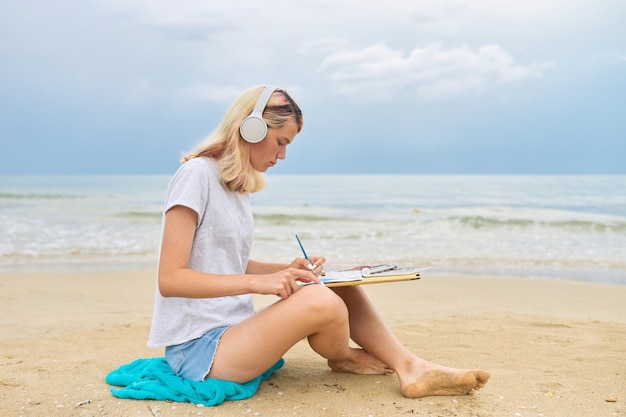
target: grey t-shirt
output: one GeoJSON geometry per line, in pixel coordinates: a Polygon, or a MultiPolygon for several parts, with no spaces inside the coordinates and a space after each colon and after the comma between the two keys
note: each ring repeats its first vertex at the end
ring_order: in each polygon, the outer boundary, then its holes
{"type": "MultiPolygon", "coordinates": [[[[185,162],[174,175],[168,188],[164,210],[164,214],[173,207],[179,205],[191,208],[198,214],[198,220],[190,258],[189,267],[194,270],[214,274],[245,274],[252,243],[253,219],[248,195],[230,191],[220,183],[218,170],[213,159],[205,157],[198,157],[185,162]]],[[[148,343],[150,347],[177,345],[201,336],[213,328],[235,324],[255,314],[251,294],[244,295],[210,298],[162,297],[157,287],[152,324],[148,343]]]]}

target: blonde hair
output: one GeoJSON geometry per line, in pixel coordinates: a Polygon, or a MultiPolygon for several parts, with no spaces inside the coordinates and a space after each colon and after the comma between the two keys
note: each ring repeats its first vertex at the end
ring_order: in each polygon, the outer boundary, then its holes
{"type": "MultiPolygon", "coordinates": [[[[200,156],[210,157],[216,160],[220,175],[220,181],[232,191],[243,193],[253,193],[263,189],[265,182],[263,174],[252,167],[249,160],[250,144],[241,137],[239,130],[240,124],[252,111],[265,86],[256,86],[245,91],[233,102],[216,129],[190,151],[181,158],[181,163],[200,156]]],[[[276,89],[270,98],[263,112],[263,119],[270,128],[281,128],[290,120],[294,120],[298,127],[298,133],[302,130],[303,120],[301,110],[294,100],[283,89],[276,89]]]]}

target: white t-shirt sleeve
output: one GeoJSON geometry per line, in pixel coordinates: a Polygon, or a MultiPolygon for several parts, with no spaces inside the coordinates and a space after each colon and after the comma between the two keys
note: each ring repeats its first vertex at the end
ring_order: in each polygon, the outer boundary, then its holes
{"type": "Polygon", "coordinates": [[[171,180],[164,209],[165,212],[178,205],[190,208],[195,211],[198,217],[196,226],[202,223],[208,203],[209,193],[210,175],[206,166],[197,162],[197,159],[193,159],[182,165],[171,180]]]}

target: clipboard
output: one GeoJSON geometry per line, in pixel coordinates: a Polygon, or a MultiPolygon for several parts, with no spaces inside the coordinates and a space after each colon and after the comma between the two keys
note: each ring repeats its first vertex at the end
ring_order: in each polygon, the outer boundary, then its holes
{"type": "Polygon", "coordinates": [[[415,273],[413,274],[393,275],[365,277],[360,280],[345,281],[341,281],[325,283],[326,286],[331,288],[334,287],[341,287],[362,285],[383,283],[416,280],[420,279],[420,273],[415,273]]]}

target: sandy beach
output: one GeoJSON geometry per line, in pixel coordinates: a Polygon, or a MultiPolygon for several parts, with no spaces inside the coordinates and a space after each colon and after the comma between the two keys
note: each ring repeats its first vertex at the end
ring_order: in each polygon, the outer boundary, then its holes
{"type": "MultiPolygon", "coordinates": [[[[0,416],[228,416],[239,415],[270,416],[550,416],[626,416],[626,287],[568,281],[493,277],[425,275],[418,281],[372,285],[365,287],[396,334],[410,348],[424,358],[454,367],[486,369],[493,374],[488,385],[473,396],[408,399],[401,397],[395,376],[361,376],[333,373],[303,340],[285,355],[286,365],[261,385],[255,397],[210,408],[187,403],[122,400],[111,395],[104,378],[112,370],[137,358],[162,356],[162,351],[145,347],[153,304],[154,271],[121,273],[33,273],[0,275],[0,416]]],[[[259,308],[276,300],[272,297],[256,297],[259,308]]]]}

